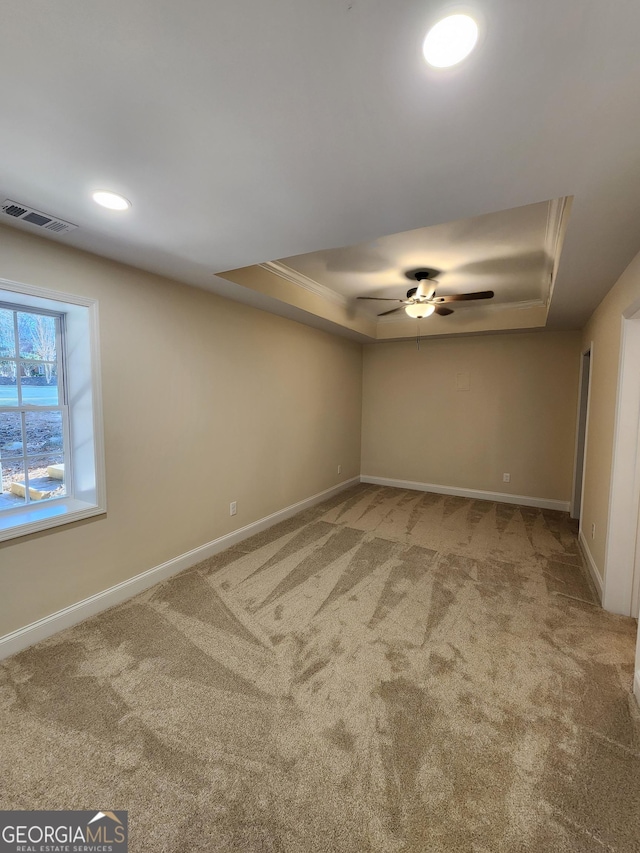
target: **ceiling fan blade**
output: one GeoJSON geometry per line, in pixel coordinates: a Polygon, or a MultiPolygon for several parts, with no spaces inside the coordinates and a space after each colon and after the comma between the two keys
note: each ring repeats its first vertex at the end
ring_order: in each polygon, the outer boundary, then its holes
{"type": "Polygon", "coordinates": [[[431,301],[437,304],[456,301],[468,301],[494,298],[494,291],[478,291],[480,292],[457,294],[446,296],[436,296],[431,301]]]}
{"type": "Polygon", "coordinates": [[[382,313],[377,315],[378,317],[384,316],[403,310],[401,307],[398,307],[382,313]]]}
{"type": "Polygon", "coordinates": [[[441,316],[447,316],[453,314],[454,312],[453,310],[445,307],[439,307],[439,306],[435,308],[435,313],[441,316]]]}
{"type": "Polygon", "coordinates": [[[405,300],[394,298],[367,297],[359,296],[358,295],[357,299],[362,300],[386,301],[391,301],[403,303],[405,300]]]}

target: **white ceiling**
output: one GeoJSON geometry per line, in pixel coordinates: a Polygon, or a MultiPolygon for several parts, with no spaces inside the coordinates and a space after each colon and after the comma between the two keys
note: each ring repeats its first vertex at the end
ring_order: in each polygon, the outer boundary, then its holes
{"type": "MultiPolygon", "coordinates": [[[[251,302],[253,294],[213,273],[296,255],[371,241],[386,235],[469,218],[563,196],[575,196],[549,316],[549,326],[580,327],[640,247],[640,50],[640,4],[627,0],[609,5],[598,0],[487,0],[468,4],[484,22],[482,45],[457,69],[429,70],[421,57],[421,43],[428,26],[452,6],[431,0],[216,0],[136,0],[32,0],[24,4],[5,1],[0,30],[0,193],[80,225],[76,232],[51,238],[251,302]],[[97,187],[120,191],[134,203],[130,213],[117,215],[95,207],[88,194],[97,187]]],[[[280,311],[275,299],[261,304],[280,311]]]]}

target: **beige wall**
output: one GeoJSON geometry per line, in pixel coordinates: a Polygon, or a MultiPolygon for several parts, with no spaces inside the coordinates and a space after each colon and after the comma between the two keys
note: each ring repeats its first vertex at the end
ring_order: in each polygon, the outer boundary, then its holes
{"type": "Polygon", "coordinates": [[[362,474],[382,477],[564,501],[570,500],[573,466],[580,337],[578,332],[542,332],[480,336],[422,341],[418,352],[414,341],[368,345],[364,347],[363,427],[362,474]],[[456,374],[468,373],[470,391],[456,391],[456,374]],[[511,483],[502,481],[503,472],[511,473],[511,483]]]}
{"type": "Polygon", "coordinates": [[[9,229],[0,227],[0,277],[99,299],[108,503],[107,516],[0,544],[0,636],[360,473],[361,345],[179,284],[9,229]],[[238,515],[230,519],[229,501],[238,500],[238,515]]]}
{"type": "Polygon", "coordinates": [[[591,362],[591,381],[586,455],[584,477],[584,497],[582,509],[582,525],[592,557],[603,579],[605,575],[605,549],[607,532],[615,416],[618,382],[622,317],[624,311],[640,299],[640,253],[632,262],[593,314],[583,332],[583,348],[593,343],[591,362]],[[592,524],[596,524],[596,536],[592,539],[590,533],[592,524]]]}

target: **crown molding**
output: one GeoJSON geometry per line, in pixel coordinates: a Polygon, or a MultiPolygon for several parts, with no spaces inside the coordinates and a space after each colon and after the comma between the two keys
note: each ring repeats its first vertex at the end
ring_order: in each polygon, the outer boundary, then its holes
{"type": "Polygon", "coordinates": [[[567,196],[549,200],[544,246],[548,261],[548,265],[546,271],[548,275],[548,294],[544,304],[548,307],[552,297],[558,268],[573,197],[567,196]]]}
{"type": "Polygon", "coordinates": [[[349,301],[346,297],[278,261],[272,261],[257,265],[265,270],[297,285],[307,290],[324,299],[346,307],[349,301]]]}

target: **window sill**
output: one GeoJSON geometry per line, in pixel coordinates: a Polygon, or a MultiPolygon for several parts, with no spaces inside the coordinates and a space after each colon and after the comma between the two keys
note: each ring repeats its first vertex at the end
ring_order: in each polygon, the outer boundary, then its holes
{"type": "Polygon", "coordinates": [[[89,518],[106,512],[106,507],[72,498],[51,500],[39,505],[32,503],[27,507],[8,511],[0,516],[0,542],[34,533],[89,518]]]}

